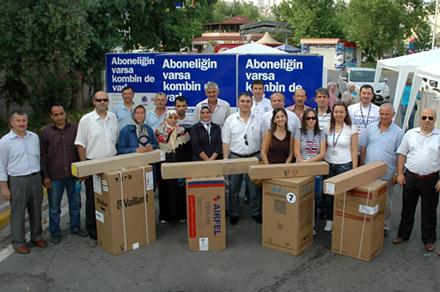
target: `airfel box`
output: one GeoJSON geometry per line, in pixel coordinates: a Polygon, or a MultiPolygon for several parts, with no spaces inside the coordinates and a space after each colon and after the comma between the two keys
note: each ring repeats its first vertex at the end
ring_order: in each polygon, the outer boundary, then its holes
{"type": "Polygon", "coordinates": [[[298,177],[296,178],[270,179],[263,182],[263,202],[262,245],[265,247],[297,256],[311,246],[313,242],[314,191],[314,177],[298,177]]]}
{"type": "Polygon", "coordinates": [[[383,248],[384,232],[384,215],[388,190],[386,181],[376,180],[334,197],[334,210],[332,240],[332,252],[352,257],[366,261],[370,261],[381,252],[383,248]]]}
{"type": "Polygon", "coordinates": [[[156,230],[154,200],[154,187],[153,175],[151,166],[144,167],[135,167],[105,172],[99,175],[94,175],[95,207],[95,211],[97,227],[98,245],[113,255],[117,255],[146,245],[156,240],[156,230]]]}
{"type": "Polygon", "coordinates": [[[187,217],[188,241],[190,250],[197,251],[217,251],[226,249],[226,232],[225,209],[225,182],[223,176],[215,176],[213,177],[208,177],[188,178],[186,183],[187,205],[187,217]]]}

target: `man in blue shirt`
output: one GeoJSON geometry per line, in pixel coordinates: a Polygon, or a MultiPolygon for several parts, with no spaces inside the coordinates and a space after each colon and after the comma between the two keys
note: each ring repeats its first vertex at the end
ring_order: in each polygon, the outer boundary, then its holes
{"type": "Polygon", "coordinates": [[[26,244],[25,229],[25,216],[26,210],[28,210],[31,235],[31,240],[34,245],[44,248],[47,247],[47,243],[42,237],[42,213],[41,209],[42,203],[42,181],[40,173],[40,149],[38,136],[34,133],[27,130],[28,119],[27,114],[21,111],[14,111],[9,120],[11,131],[0,139],[0,188],[4,199],[9,200],[11,209],[11,225],[12,245],[16,252],[22,254],[28,254],[30,251],[26,244]]]}
{"type": "Polygon", "coordinates": [[[133,124],[132,115],[132,111],[134,104],[134,92],[133,88],[127,86],[122,89],[122,93],[123,103],[119,104],[113,112],[116,116],[118,121],[118,128],[120,132],[126,125],[133,124]]]}
{"type": "Polygon", "coordinates": [[[395,173],[396,175],[397,156],[396,152],[404,136],[404,132],[392,121],[395,113],[393,107],[390,103],[386,103],[381,105],[379,111],[379,122],[375,122],[367,126],[367,127],[360,137],[360,143],[361,148],[360,157],[360,163],[364,164],[376,161],[382,161],[387,163],[387,173],[381,179],[389,182],[387,203],[385,215],[385,223],[384,227],[385,231],[385,235],[387,235],[389,230],[389,220],[391,216],[393,186],[396,181],[395,173]]]}

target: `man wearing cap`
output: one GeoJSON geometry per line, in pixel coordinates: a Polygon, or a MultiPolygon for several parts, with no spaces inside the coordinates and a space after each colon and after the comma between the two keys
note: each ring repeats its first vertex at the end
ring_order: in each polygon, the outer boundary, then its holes
{"type": "MultiPolygon", "coordinates": [[[[238,99],[238,105],[239,111],[233,114],[227,118],[222,129],[222,133],[223,151],[224,159],[230,159],[252,157],[259,156],[261,141],[261,123],[260,118],[251,112],[252,102],[251,96],[246,93],[242,93],[238,99]]],[[[251,215],[256,222],[261,224],[261,189],[252,182],[247,175],[240,174],[229,176],[229,183],[230,187],[228,205],[228,209],[231,226],[238,223],[240,212],[240,204],[239,195],[243,178],[246,185],[249,189],[249,197],[251,209],[251,215]]]]}
{"type": "Polygon", "coordinates": [[[436,112],[430,108],[426,108],[421,111],[420,127],[414,128],[407,131],[397,151],[398,155],[397,174],[397,183],[403,187],[401,219],[399,226],[397,237],[393,240],[393,244],[400,244],[409,239],[411,234],[414,223],[414,216],[418,202],[419,197],[421,197],[421,219],[422,239],[426,251],[431,252],[435,249],[437,216],[437,207],[439,199],[440,183],[439,177],[440,163],[440,131],[434,128],[436,117],[436,112]]]}
{"type": "MultiPolygon", "coordinates": [[[[116,116],[112,113],[108,111],[108,106],[109,100],[107,95],[104,91],[99,91],[94,94],[93,101],[95,108],[92,112],[88,113],[82,117],[79,123],[75,143],[81,161],[113,156],[117,154],[116,145],[118,134],[118,124],[116,116]]],[[[86,229],[90,238],[97,240],[96,228],[93,180],[93,176],[85,177],[86,197],[86,229]]]]}
{"type": "Polygon", "coordinates": [[[40,172],[40,149],[38,136],[34,133],[27,130],[28,120],[27,114],[21,111],[14,111],[11,115],[9,121],[11,130],[0,139],[0,190],[4,199],[10,201],[11,214],[10,219],[12,245],[15,251],[20,254],[27,254],[31,251],[26,244],[25,229],[25,216],[26,210],[28,211],[31,236],[31,241],[37,246],[43,248],[47,247],[47,243],[42,237],[42,214],[41,210],[42,200],[42,184],[40,172]]]}

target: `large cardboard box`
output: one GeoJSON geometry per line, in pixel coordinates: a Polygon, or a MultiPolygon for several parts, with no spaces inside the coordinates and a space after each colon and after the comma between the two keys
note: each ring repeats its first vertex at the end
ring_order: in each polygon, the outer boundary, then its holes
{"type": "Polygon", "coordinates": [[[77,162],[71,164],[71,172],[73,176],[79,177],[83,177],[102,173],[106,171],[111,171],[115,169],[140,166],[147,166],[152,163],[163,161],[165,160],[165,153],[160,150],[152,150],[154,151],[143,153],[132,153],[97,159],[77,162]]]}
{"type": "Polygon", "coordinates": [[[378,179],[387,173],[387,166],[385,162],[381,162],[372,162],[367,164],[343,173],[324,180],[324,194],[337,195],[342,194],[357,187],[368,183],[378,179]]]}
{"type": "Polygon", "coordinates": [[[369,261],[379,254],[383,248],[384,228],[384,214],[386,205],[387,191],[387,182],[379,180],[372,182],[359,187],[342,195],[335,196],[334,201],[334,211],[332,241],[332,252],[360,259],[365,261],[369,261]]]}
{"type": "Polygon", "coordinates": [[[174,163],[162,163],[161,168],[162,178],[167,179],[186,177],[203,177],[223,175],[227,175],[248,173],[250,165],[257,165],[259,162],[256,157],[250,157],[248,158],[226,159],[221,160],[205,161],[182,162],[174,163]]]}
{"type": "Polygon", "coordinates": [[[266,179],[275,178],[283,178],[298,177],[309,176],[328,175],[329,171],[329,166],[327,162],[300,162],[302,163],[282,164],[269,164],[251,165],[249,168],[249,177],[254,180],[266,179]]]}
{"type": "Polygon", "coordinates": [[[95,210],[97,227],[98,245],[113,255],[117,255],[127,251],[133,250],[150,243],[156,240],[156,230],[154,200],[154,186],[153,175],[151,166],[139,167],[110,171],[94,176],[95,204],[95,210]]]}
{"type": "Polygon", "coordinates": [[[263,182],[263,212],[262,235],[262,245],[265,247],[297,256],[313,244],[314,190],[314,177],[297,177],[299,178],[277,179],[271,179],[263,182]]]}
{"type": "Polygon", "coordinates": [[[187,195],[187,221],[189,249],[195,251],[213,251],[224,250],[226,247],[226,232],[225,209],[225,182],[223,177],[219,176],[211,177],[187,179],[186,191],[187,195]]]}

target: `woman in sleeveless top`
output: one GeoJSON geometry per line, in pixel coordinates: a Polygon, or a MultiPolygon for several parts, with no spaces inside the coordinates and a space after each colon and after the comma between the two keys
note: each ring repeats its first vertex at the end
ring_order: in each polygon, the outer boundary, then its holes
{"type": "Polygon", "coordinates": [[[283,163],[288,163],[292,162],[293,156],[293,137],[288,130],[287,125],[287,114],[284,108],[278,108],[273,110],[273,115],[271,121],[271,129],[264,133],[261,149],[261,157],[264,164],[283,163]]]}

